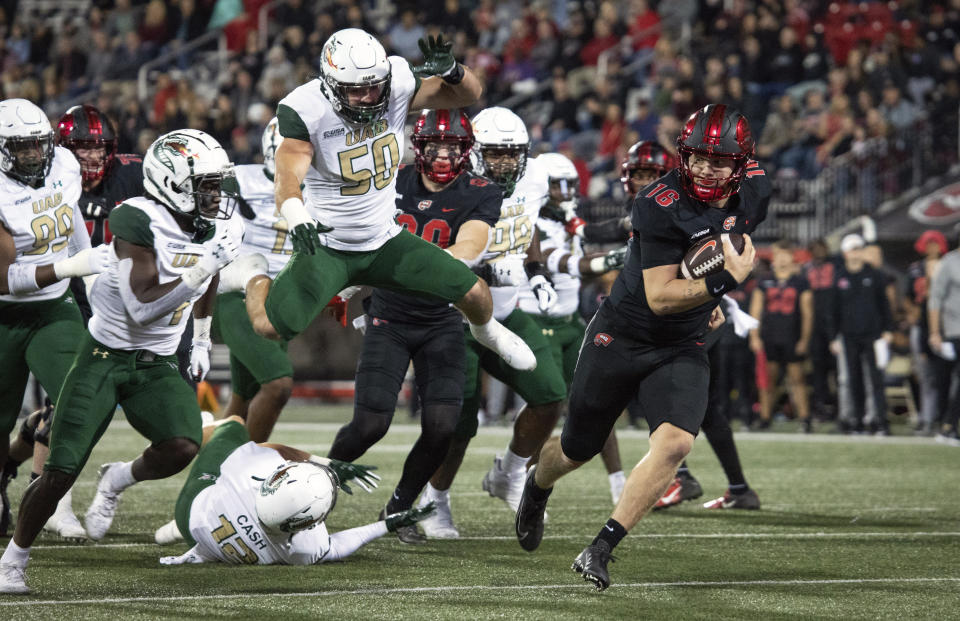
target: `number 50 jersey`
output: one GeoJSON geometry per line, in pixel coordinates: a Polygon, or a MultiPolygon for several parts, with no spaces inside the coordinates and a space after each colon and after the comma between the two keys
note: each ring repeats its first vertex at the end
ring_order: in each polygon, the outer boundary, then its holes
{"type": "Polygon", "coordinates": [[[389,59],[391,70],[389,103],[383,117],[367,125],[359,126],[348,124],[339,117],[322,91],[322,81],[315,79],[295,89],[279,103],[277,113],[280,134],[285,137],[310,142],[314,150],[313,170],[308,172],[305,179],[304,201],[319,221],[334,228],[332,232],[320,236],[324,245],[338,250],[365,251],[376,249],[400,231],[394,220],[396,172],[403,152],[405,121],[410,103],[419,84],[406,60],[392,55],[389,59]]]}

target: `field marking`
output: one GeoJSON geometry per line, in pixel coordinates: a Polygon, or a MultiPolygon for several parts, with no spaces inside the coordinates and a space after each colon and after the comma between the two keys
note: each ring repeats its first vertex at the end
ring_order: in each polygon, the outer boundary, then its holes
{"type": "MultiPolygon", "coordinates": [[[[120,603],[207,600],[229,600],[271,597],[288,598],[343,596],[433,593],[476,591],[515,591],[557,589],[585,589],[585,582],[567,584],[539,585],[507,585],[499,586],[483,585],[419,587],[367,589],[289,593],[244,593],[178,596],[156,596],[75,600],[0,601],[0,607],[41,606],[75,604],[115,604],[120,603]]],[[[925,578],[907,577],[903,578],[882,578],[791,580],[719,581],[696,581],[650,582],[615,584],[609,588],[616,590],[631,588],[650,589],[661,588],[759,586],[799,586],[822,585],[928,583],[948,582],[960,583],[960,577],[931,577],[925,578]]]]}
{"type": "MultiPolygon", "coordinates": [[[[640,533],[630,534],[630,539],[821,539],[835,539],[927,537],[960,537],[960,531],[871,532],[831,533],[833,532],[818,532],[784,533],[640,533]]],[[[98,544],[92,543],[60,544],[46,545],[42,544],[32,546],[32,550],[76,549],[80,548],[89,549],[154,547],[160,552],[171,549],[153,542],[129,543],[98,544]]],[[[465,536],[457,539],[463,541],[514,541],[516,536],[465,536]]],[[[543,540],[574,540],[589,539],[589,535],[580,534],[576,535],[544,535],[543,540]]],[[[458,541],[456,540],[439,540],[435,539],[431,541],[458,541]]]]}

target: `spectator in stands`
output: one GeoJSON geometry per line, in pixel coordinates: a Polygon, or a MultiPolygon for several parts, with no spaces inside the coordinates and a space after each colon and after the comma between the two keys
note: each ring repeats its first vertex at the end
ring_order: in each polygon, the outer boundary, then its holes
{"type": "Polygon", "coordinates": [[[105,80],[113,78],[109,73],[109,69],[113,58],[113,51],[110,45],[109,39],[106,33],[98,30],[91,33],[92,46],[89,52],[88,60],[84,78],[87,85],[92,88],[98,88],[105,80]]]}
{"type": "Polygon", "coordinates": [[[779,31],[779,45],[767,59],[769,74],[773,84],[783,85],[776,88],[784,88],[789,85],[798,83],[804,78],[804,71],[803,62],[804,52],[798,41],[796,33],[792,27],[786,26],[779,31]]]}
{"type": "Polygon", "coordinates": [[[567,80],[561,69],[555,69],[551,84],[550,98],[552,104],[550,116],[546,124],[546,136],[552,145],[556,145],[570,137],[578,128],[577,116],[578,106],[577,101],[570,96],[567,80]]]}
{"type": "MultiPolygon", "coordinates": [[[[955,249],[944,255],[933,277],[928,300],[929,346],[943,361],[941,373],[937,383],[944,388],[960,380],[960,249],[955,249]]],[[[960,392],[950,399],[945,390],[941,394],[939,403],[941,416],[938,440],[959,446],[958,425],[960,418],[960,392]]]]}
{"type": "Polygon", "coordinates": [[[603,19],[599,19],[594,22],[593,32],[593,36],[581,49],[579,55],[581,65],[587,67],[595,67],[599,60],[601,54],[617,45],[619,41],[618,37],[614,34],[612,25],[603,19]]]}
{"type": "Polygon", "coordinates": [[[300,25],[305,23],[304,19],[305,15],[309,15],[309,11],[304,5],[303,0],[286,0],[276,6],[273,10],[271,17],[272,21],[279,26],[281,30],[291,26],[300,25]]]}
{"type": "Polygon", "coordinates": [[[553,24],[547,19],[542,19],[537,22],[536,33],[536,42],[530,51],[530,59],[536,70],[538,80],[542,80],[551,74],[555,61],[559,54],[560,44],[556,36],[556,30],[553,24]]]}
{"type": "Polygon", "coordinates": [[[912,103],[903,98],[901,90],[895,83],[887,81],[884,85],[881,104],[879,109],[884,118],[890,123],[894,130],[901,131],[911,128],[920,117],[920,110],[912,103]]]}
{"type": "Polygon", "coordinates": [[[282,47],[274,46],[267,54],[266,63],[257,85],[257,90],[261,98],[275,106],[281,98],[296,87],[294,76],[294,65],[287,59],[282,47]]]}
{"type": "Polygon", "coordinates": [[[392,52],[413,62],[417,62],[421,55],[417,41],[427,33],[418,19],[414,10],[406,8],[401,15],[400,21],[393,26],[387,33],[387,43],[392,52]]]}
{"type": "Polygon", "coordinates": [[[784,169],[792,169],[800,178],[807,179],[815,177],[819,169],[816,158],[817,148],[820,143],[819,131],[821,124],[821,117],[827,111],[823,92],[815,87],[807,91],[804,100],[804,107],[794,126],[793,145],[783,152],[780,163],[784,169]]]}
{"type": "Polygon", "coordinates": [[[831,158],[841,154],[849,150],[855,124],[854,118],[847,95],[843,93],[837,93],[831,99],[827,110],[819,118],[819,126],[817,132],[817,138],[820,143],[817,149],[817,162],[821,167],[831,158]]]}
{"type": "Polygon", "coordinates": [[[629,14],[629,28],[628,33],[631,38],[634,51],[650,54],[656,45],[660,37],[659,27],[660,23],[660,18],[656,11],[652,10],[647,0],[631,0],[629,14]]]}
{"type": "Polygon", "coordinates": [[[171,30],[175,38],[180,42],[188,42],[197,38],[205,32],[211,15],[212,3],[195,0],[179,0],[171,10],[171,30]]]}
{"type": "Polygon", "coordinates": [[[473,40],[477,37],[470,14],[469,10],[461,6],[460,0],[445,0],[442,9],[438,11],[431,11],[427,17],[427,22],[431,25],[437,26],[444,32],[462,32],[466,34],[469,39],[473,40]]]}
{"type": "Polygon", "coordinates": [[[105,28],[108,34],[117,42],[125,41],[127,34],[136,32],[138,20],[138,10],[131,6],[131,0],[115,0],[114,6],[110,11],[107,18],[105,28]]]}
{"type": "Polygon", "coordinates": [[[149,49],[156,50],[165,45],[172,37],[169,26],[166,3],[162,0],[150,0],[145,9],[144,17],[137,30],[139,36],[144,45],[149,49]]]}
{"type": "Polygon", "coordinates": [[[794,129],[796,118],[792,96],[785,94],[775,100],[775,105],[773,110],[768,116],[759,142],[757,146],[757,158],[765,162],[772,163],[774,168],[781,168],[780,155],[793,143],[794,129]]]}
{"type": "Polygon", "coordinates": [[[655,139],[659,118],[657,114],[653,111],[649,95],[642,93],[638,98],[635,113],[631,118],[629,126],[630,130],[636,132],[640,140],[651,140],[655,139]]]}
{"type": "Polygon", "coordinates": [[[892,339],[893,319],[886,291],[886,280],[882,274],[866,262],[864,255],[865,242],[859,234],[849,234],[843,238],[841,245],[844,261],[837,274],[833,294],[833,307],[831,333],[833,340],[831,347],[834,354],[839,355],[842,349],[852,404],[851,420],[843,421],[845,431],[866,432],[864,424],[867,408],[864,374],[868,374],[873,393],[873,400],[879,419],[872,430],[884,435],[889,435],[883,377],[876,356],[876,342],[882,340],[889,344],[892,339]]]}

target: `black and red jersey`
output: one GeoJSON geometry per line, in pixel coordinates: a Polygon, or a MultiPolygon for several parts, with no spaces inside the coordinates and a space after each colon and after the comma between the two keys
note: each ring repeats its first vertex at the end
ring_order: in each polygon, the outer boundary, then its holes
{"type": "MultiPolygon", "coordinates": [[[[467,172],[463,173],[448,186],[438,192],[432,192],[423,185],[420,174],[411,166],[404,166],[399,170],[396,188],[397,192],[396,206],[400,212],[396,220],[408,231],[443,248],[453,245],[462,224],[477,219],[493,227],[499,219],[503,193],[499,186],[487,179],[467,172]]],[[[421,322],[454,318],[459,321],[459,312],[452,308],[448,303],[382,289],[375,289],[367,312],[373,318],[404,322],[421,322]]]]}
{"type": "Polygon", "coordinates": [[[757,289],[762,292],[764,301],[761,322],[760,336],[765,343],[771,343],[793,345],[799,340],[801,334],[802,320],[800,305],[801,295],[811,287],[804,275],[795,274],[783,280],[779,280],[772,275],[758,280],[757,289]]]}
{"type": "Polygon", "coordinates": [[[99,185],[91,190],[82,192],[79,202],[91,240],[92,247],[112,241],[108,222],[109,214],[115,206],[130,198],[144,195],[142,164],[142,156],[133,154],[117,154],[112,165],[99,185]],[[91,203],[100,207],[100,215],[93,217],[87,215],[95,210],[87,208],[91,203]]]}
{"type": "Polygon", "coordinates": [[[720,299],[713,300],[693,309],[673,314],[658,316],[649,308],[643,284],[643,270],[664,265],[679,265],[690,247],[704,237],[718,233],[752,233],[766,217],[772,189],[764,170],[754,160],[747,165],[744,181],[738,193],[732,196],[723,208],[715,208],[692,198],[682,189],[679,170],[675,169],[640,191],[634,200],[632,208],[633,232],[625,265],[613,286],[609,300],[625,328],[633,331],[637,339],[656,345],[674,344],[699,338],[706,332],[710,315],[720,299]]]}

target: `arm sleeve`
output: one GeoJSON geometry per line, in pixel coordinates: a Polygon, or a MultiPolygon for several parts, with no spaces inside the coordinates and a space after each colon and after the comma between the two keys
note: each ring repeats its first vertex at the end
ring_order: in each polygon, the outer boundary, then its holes
{"type": "Polygon", "coordinates": [[[587,223],[584,228],[584,238],[587,242],[594,243],[610,243],[624,241],[629,237],[628,233],[622,226],[622,218],[613,218],[604,221],[593,223],[587,223]]]}
{"type": "Polygon", "coordinates": [[[329,547],[326,553],[316,562],[320,563],[343,560],[368,543],[381,537],[387,533],[386,522],[382,520],[374,523],[334,533],[329,536],[329,547]]]}
{"type": "Polygon", "coordinates": [[[73,204],[73,231],[68,240],[68,255],[73,256],[82,250],[91,248],[91,243],[84,219],[77,203],[73,204]]]}

